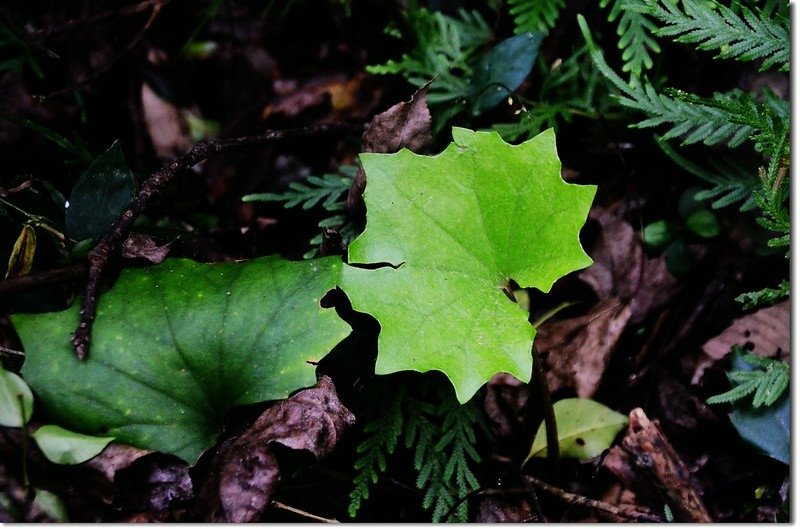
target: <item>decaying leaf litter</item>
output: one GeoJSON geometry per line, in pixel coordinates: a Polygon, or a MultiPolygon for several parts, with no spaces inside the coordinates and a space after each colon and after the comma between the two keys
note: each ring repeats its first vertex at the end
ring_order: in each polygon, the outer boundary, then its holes
{"type": "MultiPolygon", "coordinates": [[[[753,481],[752,472],[735,464],[745,454],[753,454],[730,425],[725,412],[706,405],[703,398],[724,391],[725,348],[739,342],[763,355],[788,354],[788,305],[780,305],[736,319],[715,297],[723,287],[718,277],[703,285],[714,262],[703,245],[694,245],[691,256],[699,270],[694,281],[672,276],[663,256],[644,248],[639,225],[651,206],[634,196],[609,195],[596,171],[617,171],[614,162],[581,162],[569,137],[577,132],[564,125],[555,137],[567,174],[582,184],[601,184],[581,240],[594,265],[557,282],[548,297],[530,289],[538,348],[548,385],[558,402],[590,397],[631,418],[629,426],[593,461],[562,459],[558,476],[544,458],[519,466],[544,432],[536,392],[509,374],[498,374],[469,404],[483,410],[493,436],[478,440],[481,463],[474,467],[480,487],[461,498],[471,521],[732,520],[743,515],[735,510],[753,481]],[[655,456],[658,464],[644,469],[635,462],[655,456]]],[[[347,303],[322,301],[328,283],[307,307],[340,324],[319,353],[300,355],[307,374],[302,382],[287,383],[287,388],[311,387],[324,352],[335,349],[318,370],[318,387],[277,402],[227,410],[230,404],[256,403],[275,395],[241,399],[225,382],[203,396],[213,411],[213,426],[186,462],[160,452],[149,453],[116,441],[86,463],[66,466],[51,462],[30,439],[59,417],[53,410],[21,429],[18,424],[3,428],[3,511],[12,520],[176,521],[345,521],[356,444],[367,420],[357,398],[371,384],[382,384],[369,369],[377,351],[358,331],[358,315],[347,303]],[[334,357],[361,364],[358,376],[335,376],[334,357]],[[21,462],[27,458],[28,477],[21,479],[21,462]],[[356,330],[339,345],[349,331],[336,312],[356,330]],[[285,451],[278,444],[312,453],[285,451]],[[333,381],[322,375],[330,368],[333,381]]],[[[314,166],[352,163],[357,152],[393,153],[401,147],[427,154],[442,152],[443,143],[432,144],[425,92],[411,94],[347,69],[299,81],[285,76],[247,24],[238,19],[240,38],[251,43],[242,56],[236,47],[221,51],[244,59],[244,84],[257,94],[260,89],[246,78],[272,79],[275,97],[260,109],[261,128],[289,128],[328,119],[368,122],[380,109],[392,107],[369,122],[359,149],[356,138],[319,140],[322,160],[307,164],[302,155],[318,143],[313,137],[298,146],[279,144],[207,159],[191,173],[161,189],[143,216],[164,214],[165,225],[195,208],[193,200],[213,209],[220,222],[195,238],[175,230],[124,233],[123,257],[159,263],[167,256],[208,262],[231,261],[276,253],[298,256],[306,240],[285,227],[304,223],[316,229],[316,222],[236,199],[260,184],[259,171],[270,170],[277,182],[301,179],[314,166]],[[205,178],[205,185],[187,184],[205,178]]],[[[138,147],[166,163],[190,148],[194,137],[237,136],[253,130],[233,121],[217,132],[198,106],[187,107],[145,82],[130,92],[138,147]]],[[[357,520],[430,521],[415,485],[409,448],[401,441],[357,520]]],[[[762,520],[778,514],[787,485],[780,465],[765,458],[769,478],[759,494],[769,499],[746,515],[762,520]]],[[[343,206],[357,224],[370,209],[359,200],[370,179],[361,168],[343,206]]],[[[224,310],[209,325],[195,326],[206,342],[215,335],[213,323],[227,320],[226,290],[209,287],[210,307],[224,310]]],[[[322,254],[344,255],[349,245],[334,228],[323,232],[322,254]]],[[[402,302],[410,290],[374,284],[368,295],[402,302]]],[[[196,290],[184,291],[187,301],[148,317],[169,325],[196,290]]],[[[378,260],[409,271],[414,264],[392,249],[378,260]]],[[[5,79],[4,89],[32,93],[24,79],[5,79]]],[[[119,417],[158,408],[140,405],[118,407],[119,417]]],[[[447,311],[461,291],[443,293],[440,305],[447,311]]],[[[222,324],[219,340],[234,339],[241,333],[222,324]]],[[[412,384],[441,384],[441,380],[409,375],[412,384]]],[[[316,327],[304,316],[283,329],[316,327]]],[[[174,372],[160,367],[165,387],[175,383],[174,372]]],[[[400,349],[414,357],[412,331],[400,349]]],[[[237,377],[249,371],[220,366],[216,370],[237,377]]],[[[458,238],[476,228],[474,221],[458,226],[458,238]]],[[[11,312],[30,312],[17,300],[10,300],[11,312]]],[[[417,235],[421,241],[432,234],[438,220],[417,235]]],[[[50,267],[40,253],[33,273],[50,267]]],[[[74,237],[97,239],[104,231],[78,233],[74,237]]],[[[21,344],[8,337],[3,349],[18,350],[21,344]]],[[[72,394],[69,377],[61,378],[63,394],[72,394]]],[[[469,353],[458,353],[454,364],[468,364],[469,353]]],[[[148,64],[163,65],[163,57],[153,53],[148,64]]],[[[242,112],[240,96],[226,105],[242,112]]],[[[109,341],[98,333],[91,348],[109,341]]],[[[65,291],[61,276],[52,292],[65,291]]],[[[262,302],[249,299],[241,312],[262,302]]],[[[479,251],[473,242],[466,242],[468,253],[479,251]]],[[[233,84],[214,90],[223,97],[233,84]]],[[[56,333],[69,337],[69,323],[56,333]]],[[[402,207],[388,218],[405,217],[402,207]]],[[[379,340],[377,352],[380,373],[382,346],[379,340]]],[[[493,320],[481,311],[472,318],[493,320]]],[[[200,371],[200,380],[217,376],[200,371]]],[[[452,517],[456,504],[441,516],[452,517]]],[[[68,279],[84,272],[75,267],[68,279]]],[[[53,364],[42,369],[64,372],[53,364]]],[[[503,310],[520,310],[510,302],[503,310]]],[[[109,63],[120,60],[110,51],[109,63]]],[[[181,452],[175,444],[165,452],[181,452]]],[[[96,325],[102,325],[102,304],[96,325]]],[[[390,325],[378,318],[386,333],[390,325]]]]}

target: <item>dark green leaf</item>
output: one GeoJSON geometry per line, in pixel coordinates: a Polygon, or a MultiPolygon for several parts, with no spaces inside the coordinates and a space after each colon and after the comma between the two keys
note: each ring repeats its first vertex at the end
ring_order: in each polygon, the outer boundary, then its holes
{"type": "Polygon", "coordinates": [[[95,160],[79,178],[72,190],[66,212],[66,232],[71,239],[79,241],[86,239],[96,240],[107,232],[111,224],[129,204],[134,195],[135,185],[132,173],[125,160],[120,144],[116,141],[108,150],[95,160]]]}
{"type": "Polygon", "coordinates": [[[643,238],[646,245],[655,248],[663,248],[673,240],[677,230],[674,224],[665,220],[661,220],[648,225],[644,229],[643,238]]]}
{"type": "Polygon", "coordinates": [[[342,265],[338,257],[297,263],[269,257],[238,263],[203,264],[181,259],[169,260],[151,268],[124,270],[114,288],[100,298],[88,360],[76,361],[69,340],[77,320],[78,306],[59,313],[13,316],[13,322],[27,351],[23,374],[52,418],[69,429],[87,434],[112,436],[124,443],[173,454],[193,463],[200,453],[214,443],[229,407],[285,397],[294,390],[315,384],[315,363],[348,334],[348,327],[333,311],[320,308],[319,298],[336,285],[342,265]]]}
{"type": "Polygon", "coordinates": [[[708,210],[702,209],[691,214],[686,221],[686,225],[689,229],[700,237],[709,238],[716,237],[720,232],[720,227],[714,214],[708,210]]]}
{"type": "Polygon", "coordinates": [[[528,32],[507,39],[500,43],[486,54],[476,68],[471,83],[471,89],[474,99],[473,114],[477,115],[494,107],[520,86],[530,72],[538,53],[544,34],[540,32],[528,32]]]}

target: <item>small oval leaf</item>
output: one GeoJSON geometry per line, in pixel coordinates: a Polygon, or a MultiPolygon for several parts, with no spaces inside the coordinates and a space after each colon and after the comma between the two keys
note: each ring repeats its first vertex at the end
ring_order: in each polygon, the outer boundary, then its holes
{"type": "Polygon", "coordinates": [[[0,425],[10,427],[21,427],[29,421],[33,410],[33,396],[31,390],[22,378],[15,374],[7,371],[0,367],[0,425]]]}
{"type": "MultiPolygon", "coordinates": [[[[573,398],[559,401],[554,404],[554,409],[558,431],[559,449],[562,457],[585,459],[593,458],[599,455],[610,446],[617,434],[628,422],[627,417],[591,399],[573,398]]],[[[547,444],[545,427],[543,423],[537,433],[530,452],[524,463],[533,457],[545,457],[547,453],[547,444]]]]}
{"type": "Polygon", "coordinates": [[[8,263],[7,271],[5,278],[12,278],[27,275],[31,269],[36,248],[37,239],[35,231],[33,227],[26,224],[23,228],[14,245],[8,263]]]}
{"type": "Polygon", "coordinates": [[[115,437],[94,437],[73,432],[55,425],[46,425],[39,428],[32,436],[43,453],[51,462],[58,464],[73,465],[85,462],[99,454],[115,437]]]}

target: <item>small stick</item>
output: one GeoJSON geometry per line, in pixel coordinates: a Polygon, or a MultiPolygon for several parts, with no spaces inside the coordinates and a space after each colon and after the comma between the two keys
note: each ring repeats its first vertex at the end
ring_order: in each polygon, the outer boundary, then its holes
{"type": "Polygon", "coordinates": [[[0,280],[0,296],[7,295],[29,290],[37,287],[60,283],[75,279],[85,275],[88,269],[87,265],[83,263],[78,263],[65,267],[59,268],[12,278],[0,280]]]}
{"type": "Polygon", "coordinates": [[[272,501],[271,505],[277,508],[291,512],[312,520],[325,523],[341,523],[335,519],[326,518],[315,515],[299,509],[295,507],[290,506],[278,501],[272,501]]]}
{"type": "Polygon", "coordinates": [[[80,315],[80,322],[71,341],[78,359],[83,360],[88,352],[92,324],[96,313],[97,294],[102,273],[112,253],[121,241],[125,239],[133,222],[146,208],[151,198],[172,180],[177,174],[192,167],[206,159],[220,153],[290,139],[334,133],[360,133],[365,126],[342,123],[323,123],[302,128],[268,131],[259,135],[218,140],[210,142],[201,141],[189,151],[159,169],[146,179],[126,210],[115,220],[109,231],[88,254],[89,267],[88,278],[82,301],[83,305],[80,315]]]}
{"type": "Polygon", "coordinates": [[[532,485],[560,499],[566,503],[583,506],[620,519],[641,522],[659,523],[663,521],[660,517],[646,513],[624,510],[603,501],[595,500],[566,491],[531,476],[524,476],[527,481],[532,485]]]}
{"type": "Polygon", "coordinates": [[[19,357],[24,358],[25,354],[24,352],[2,346],[0,346],[0,356],[13,357],[19,357]]]}

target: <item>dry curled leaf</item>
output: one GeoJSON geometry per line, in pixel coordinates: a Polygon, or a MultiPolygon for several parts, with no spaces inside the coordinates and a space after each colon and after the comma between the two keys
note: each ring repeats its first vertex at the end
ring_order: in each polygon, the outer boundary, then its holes
{"type": "Polygon", "coordinates": [[[189,150],[193,145],[181,114],[175,106],[163,99],[144,82],[141,89],[141,100],[144,119],[155,153],[160,159],[170,159],[189,150]]]}
{"type": "Polygon", "coordinates": [[[706,342],[702,347],[704,355],[697,363],[692,379],[692,384],[699,384],[705,370],[713,364],[726,356],[734,345],[741,345],[761,356],[772,357],[777,354],[783,360],[788,360],[790,344],[790,299],[773,306],[759,310],[736,320],[720,334],[706,342]]]}
{"type": "Polygon", "coordinates": [[[475,522],[480,524],[487,523],[520,523],[530,521],[534,516],[527,501],[523,500],[519,501],[519,504],[510,502],[501,498],[493,497],[489,497],[481,500],[477,517],[475,522]]]}
{"type": "Polygon", "coordinates": [[[130,233],[128,237],[123,244],[122,251],[122,256],[126,258],[144,258],[154,264],[162,263],[168,255],[171,243],[169,243],[159,246],[148,236],[140,233],[130,233]]]}
{"type": "Polygon", "coordinates": [[[355,422],[355,417],[338,399],[333,383],[328,377],[322,377],[314,388],[301,391],[292,397],[271,407],[260,416],[253,425],[237,437],[223,444],[213,463],[213,468],[199,495],[199,505],[204,514],[205,521],[212,522],[236,523],[257,521],[269,505],[280,476],[278,461],[270,445],[278,443],[294,450],[304,450],[310,453],[318,460],[331,453],[345,430],[355,422]]]}
{"type": "Polygon", "coordinates": [[[530,391],[529,386],[508,373],[499,373],[494,375],[487,385],[487,390],[484,402],[484,407],[493,429],[497,436],[504,439],[516,439],[516,434],[521,430],[526,431],[528,436],[533,435],[533,429],[524,424],[524,413],[530,399],[530,391]]]}
{"type": "Polygon", "coordinates": [[[598,389],[604,372],[618,341],[631,317],[632,309],[615,297],[598,303],[586,316],[542,324],[538,330],[535,342],[538,351],[542,357],[545,374],[550,390],[555,391],[563,387],[571,387],[575,389],[578,396],[584,398],[591,397],[598,389]]]}
{"type": "Polygon", "coordinates": [[[638,235],[631,226],[608,211],[596,208],[590,212],[589,220],[597,222],[600,227],[600,234],[590,254],[594,261],[593,265],[580,273],[579,278],[591,286],[600,299],[605,300],[615,296],[631,306],[630,324],[640,323],[648,314],[666,304],[673,296],[678,286],[678,282],[667,270],[663,257],[650,259],[646,258],[638,235]]]}
{"type": "MultiPolygon", "coordinates": [[[[369,124],[362,136],[362,152],[393,153],[405,148],[415,152],[421,149],[431,141],[431,115],[427,105],[427,99],[428,83],[414,93],[408,102],[402,102],[375,116],[369,124]]],[[[366,175],[361,167],[348,194],[347,201],[348,208],[355,209],[361,202],[361,197],[366,185],[366,175]]]]}

